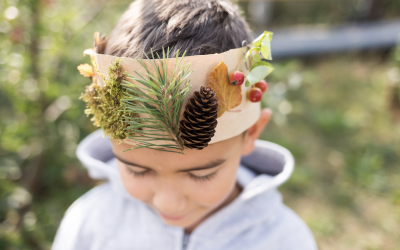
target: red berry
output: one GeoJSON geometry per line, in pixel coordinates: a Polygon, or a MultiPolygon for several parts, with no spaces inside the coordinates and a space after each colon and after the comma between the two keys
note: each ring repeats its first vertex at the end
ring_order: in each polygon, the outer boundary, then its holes
{"type": "Polygon", "coordinates": [[[254,87],[256,88],[252,88],[248,93],[248,97],[251,102],[259,102],[261,100],[262,96],[262,92],[260,88],[254,87]]]}
{"type": "Polygon", "coordinates": [[[255,86],[256,87],[261,89],[262,93],[263,93],[267,90],[268,86],[267,82],[265,80],[261,80],[261,81],[256,83],[255,86]]]}
{"type": "Polygon", "coordinates": [[[244,74],[242,72],[238,71],[235,71],[231,73],[229,79],[232,85],[234,85],[239,86],[243,84],[244,80],[244,74]]]}

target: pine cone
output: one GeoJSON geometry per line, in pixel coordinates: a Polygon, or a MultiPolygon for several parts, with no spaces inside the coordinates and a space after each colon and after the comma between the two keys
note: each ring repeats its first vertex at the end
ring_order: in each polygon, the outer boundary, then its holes
{"type": "Polygon", "coordinates": [[[181,135],[180,135],[184,142],[184,145],[189,148],[202,149],[207,146],[211,139],[214,135],[217,122],[218,100],[215,98],[216,94],[210,87],[205,87],[201,86],[200,91],[195,91],[193,95],[189,100],[184,112],[184,120],[180,120],[180,129],[181,135]]]}

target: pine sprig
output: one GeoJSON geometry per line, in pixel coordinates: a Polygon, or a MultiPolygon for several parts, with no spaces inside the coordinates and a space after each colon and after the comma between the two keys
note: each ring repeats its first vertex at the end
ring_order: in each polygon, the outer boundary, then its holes
{"type": "Polygon", "coordinates": [[[126,97],[123,101],[124,108],[129,112],[136,114],[146,114],[141,117],[126,116],[124,122],[129,124],[127,129],[132,133],[127,137],[138,145],[131,149],[148,148],[162,151],[180,153],[184,154],[184,143],[180,137],[178,125],[180,115],[183,102],[191,87],[186,79],[192,71],[189,64],[183,62],[184,53],[182,57],[178,58],[179,52],[176,53],[176,61],[172,75],[169,82],[167,78],[168,74],[168,66],[169,48],[166,54],[164,48],[162,58],[157,54],[158,61],[151,50],[152,60],[145,54],[151,66],[153,73],[140,57],[136,59],[145,70],[146,74],[135,72],[135,77],[127,73],[127,77],[140,83],[144,87],[140,87],[127,81],[123,83],[126,89],[126,97]]]}

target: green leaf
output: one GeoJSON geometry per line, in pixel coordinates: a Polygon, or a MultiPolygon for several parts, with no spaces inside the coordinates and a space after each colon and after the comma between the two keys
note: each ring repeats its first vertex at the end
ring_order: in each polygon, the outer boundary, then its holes
{"type": "Polygon", "coordinates": [[[254,41],[250,44],[256,46],[261,46],[261,42],[269,32],[267,31],[265,31],[255,39],[253,40],[254,41]]]}
{"type": "Polygon", "coordinates": [[[271,52],[271,48],[270,44],[272,37],[272,33],[270,32],[262,39],[261,43],[261,47],[260,51],[264,58],[268,60],[272,60],[271,52]]]}
{"type": "Polygon", "coordinates": [[[257,47],[253,47],[253,48],[246,52],[245,56],[243,60],[245,61],[249,61],[248,60],[250,56],[254,50],[258,51],[260,49],[257,47]]]}
{"type": "Polygon", "coordinates": [[[249,74],[246,77],[246,81],[245,86],[250,86],[258,82],[263,79],[274,70],[273,66],[264,60],[272,60],[271,49],[271,43],[273,32],[265,31],[253,41],[251,45],[255,46],[246,52],[244,59],[247,62],[250,56],[252,64],[249,74]],[[264,58],[262,60],[260,54],[256,53],[252,53],[255,51],[259,51],[264,58]]]}
{"type": "Polygon", "coordinates": [[[261,61],[261,56],[257,53],[255,53],[252,57],[253,64],[254,63],[256,63],[261,61]]]}
{"type": "Polygon", "coordinates": [[[250,71],[251,71],[255,68],[259,66],[266,66],[271,68],[274,69],[274,67],[268,62],[264,60],[258,62],[256,63],[255,63],[251,66],[250,71]]]}
{"type": "Polygon", "coordinates": [[[255,66],[246,77],[247,80],[245,86],[248,87],[260,81],[273,71],[273,68],[274,67],[262,64],[261,65],[255,66]]]}

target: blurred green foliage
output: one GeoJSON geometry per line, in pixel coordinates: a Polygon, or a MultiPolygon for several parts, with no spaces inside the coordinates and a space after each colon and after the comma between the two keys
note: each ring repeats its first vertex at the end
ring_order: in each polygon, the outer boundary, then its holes
{"type": "MultiPolygon", "coordinates": [[[[274,116],[262,137],[288,147],[295,156],[298,165],[291,179],[281,188],[286,202],[308,223],[316,237],[321,249],[398,249],[400,245],[397,233],[399,229],[400,199],[398,167],[400,152],[400,47],[389,55],[376,52],[332,55],[316,58],[275,62],[276,69],[269,79],[269,89],[263,103],[274,110],[274,116]]],[[[82,55],[84,49],[92,47],[93,31],[109,32],[130,1],[22,0],[0,0],[0,249],[49,249],[62,216],[72,202],[97,183],[90,180],[74,154],[77,144],[89,133],[95,129],[83,112],[85,105],[78,98],[90,80],[79,75],[76,66],[90,61],[82,55]]],[[[285,26],[300,23],[341,23],[352,19],[357,1],[334,1],[288,1],[274,3],[273,10],[275,14],[271,21],[274,26],[285,26]]],[[[386,17],[391,18],[399,14],[394,1],[385,1],[386,17]]]]}
{"type": "Polygon", "coordinates": [[[400,77],[399,57],[394,60],[393,56],[400,52],[398,48],[393,54],[388,55],[376,52],[355,53],[332,55],[304,60],[288,60],[277,63],[276,68],[269,79],[268,95],[263,100],[266,106],[272,108],[274,112],[272,121],[265,130],[262,138],[285,146],[295,155],[296,167],[291,179],[281,189],[286,203],[296,211],[308,223],[314,234],[321,249],[398,249],[400,245],[398,236],[400,216],[399,196],[400,184],[399,168],[400,164],[400,106],[396,101],[399,95],[400,77]]]}
{"type": "Polygon", "coordinates": [[[109,32],[128,3],[128,1],[111,2],[107,1],[41,1],[27,0],[23,1],[1,0],[0,5],[0,136],[0,249],[49,249],[57,228],[64,212],[75,199],[92,187],[95,183],[88,178],[86,172],[75,157],[75,150],[78,142],[95,129],[83,112],[85,104],[78,98],[90,80],[79,75],[76,67],[81,63],[90,62],[89,58],[83,58],[83,50],[93,46],[93,34],[96,30],[109,32]]]}

